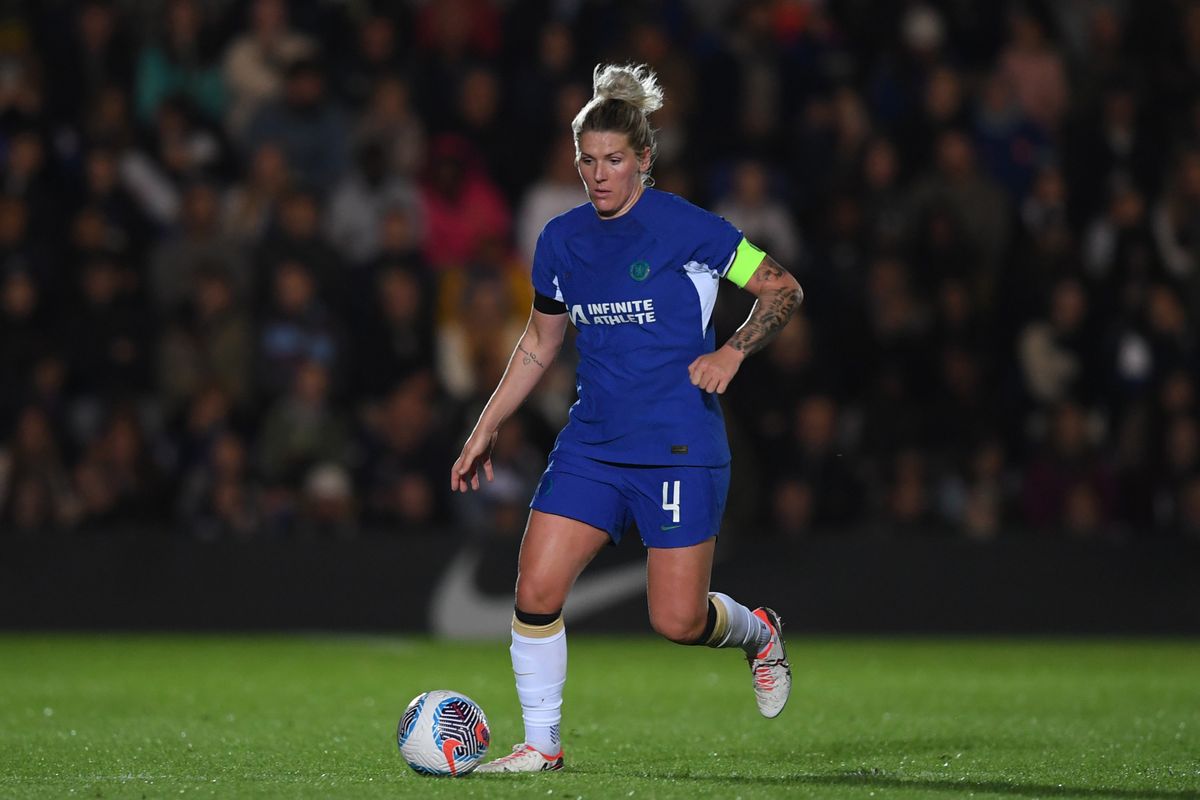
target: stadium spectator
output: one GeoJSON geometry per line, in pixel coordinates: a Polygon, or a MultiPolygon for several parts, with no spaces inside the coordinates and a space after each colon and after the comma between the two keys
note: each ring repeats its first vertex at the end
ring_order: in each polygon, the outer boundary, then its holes
{"type": "Polygon", "coordinates": [[[934,207],[950,214],[962,233],[966,245],[979,261],[981,269],[973,282],[980,284],[980,291],[987,291],[986,283],[993,279],[1004,256],[1009,237],[1010,217],[1010,203],[993,182],[979,172],[974,148],[967,134],[959,129],[951,129],[942,133],[936,140],[934,157],[936,166],[916,181],[909,200],[914,218],[921,219],[934,207]]]}
{"type": "Polygon", "coordinates": [[[253,328],[229,275],[222,267],[213,265],[198,271],[192,280],[192,293],[186,307],[172,317],[162,330],[157,356],[157,384],[163,412],[168,415],[175,413],[204,385],[215,382],[237,405],[245,407],[251,400],[251,369],[253,362],[253,328]]]}
{"type": "Polygon", "coordinates": [[[352,538],[358,533],[357,506],[349,472],[338,463],[321,463],[313,467],[305,477],[296,526],[299,536],[314,537],[352,538]]]}
{"type": "Polygon", "coordinates": [[[950,528],[973,540],[986,541],[1001,535],[1012,523],[1012,511],[1019,486],[1012,475],[1004,447],[999,438],[985,433],[976,441],[964,460],[951,464],[944,472],[937,488],[939,514],[950,528]]]}
{"type": "Polygon", "coordinates": [[[82,458],[75,470],[75,484],[82,503],[81,527],[102,530],[107,527],[145,525],[164,518],[166,509],[164,475],[151,458],[143,427],[132,406],[122,405],[113,409],[96,437],[89,442],[82,458]]]}
{"type": "Polygon", "coordinates": [[[882,520],[887,532],[911,535],[927,535],[941,532],[935,510],[929,463],[922,451],[915,448],[909,448],[896,453],[888,466],[889,474],[883,499],[882,520]]]}
{"type": "Polygon", "coordinates": [[[399,77],[389,75],[381,78],[375,83],[366,107],[360,115],[356,128],[355,139],[359,146],[369,143],[384,148],[386,167],[389,173],[398,177],[416,178],[424,162],[426,150],[426,125],[412,105],[410,84],[399,77]]]}
{"type": "Polygon", "coordinates": [[[341,346],[337,320],[331,309],[320,297],[317,283],[311,270],[302,261],[284,260],[278,263],[273,271],[270,311],[265,316],[258,338],[258,361],[256,371],[259,392],[264,399],[274,399],[295,385],[297,377],[305,364],[321,364],[326,371],[322,378],[327,383],[331,378],[330,371],[340,368],[341,346]]]}
{"type": "Polygon", "coordinates": [[[781,263],[800,266],[801,240],[789,209],[772,190],[772,178],[764,165],[757,161],[745,160],[735,168],[730,193],[715,205],[714,212],[725,218],[742,230],[749,239],[760,243],[765,250],[776,254],[781,263]]]}
{"type": "Polygon", "coordinates": [[[219,121],[225,112],[227,97],[218,64],[214,38],[203,6],[193,0],[168,0],[162,8],[162,30],[160,35],[143,47],[138,57],[136,84],[136,106],[138,118],[147,123],[154,118],[162,101],[175,94],[183,94],[211,121],[219,121]]]}
{"type": "Polygon", "coordinates": [[[407,12],[402,6],[394,4],[387,9],[388,13],[368,14],[358,23],[354,45],[344,53],[336,73],[341,94],[348,106],[357,112],[362,110],[373,93],[376,86],[393,76],[406,74],[407,68],[405,55],[406,45],[402,38],[403,32],[393,14],[402,15],[407,12]]]}
{"type": "Polygon", "coordinates": [[[248,244],[258,244],[277,221],[280,207],[292,184],[291,176],[285,154],[277,143],[264,143],[251,153],[248,169],[242,179],[229,188],[223,200],[222,220],[224,229],[235,238],[248,244]]]}
{"type": "Polygon", "coordinates": [[[288,505],[294,507],[297,501],[296,492],[302,488],[310,470],[323,463],[345,464],[349,458],[350,434],[348,422],[338,407],[330,403],[330,379],[328,369],[318,361],[308,360],[296,369],[290,390],[271,406],[263,421],[258,450],[258,462],[261,474],[269,489],[287,497],[288,505]]]}
{"type": "Polygon", "coordinates": [[[358,397],[378,397],[395,383],[415,373],[433,368],[436,336],[432,312],[434,295],[428,276],[419,267],[403,261],[385,261],[374,272],[374,283],[367,285],[374,302],[353,320],[350,363],[353,394],[358,397]]]}
{"type": "Polygon", "coordinates": [[[307,36],[290,27],[286,0],[253,0],[247,16],[248,28],[234,37],[224,53],[222,69],[224,81],[230,96],[225,122],[229,133],[236,139],[240,138],[246,126],[262,105],[279,97],[282,93],[287,66],[316,54],[316,43],[307,36]]]}
{"type": "MultiPolygon", "coordinates": [[[[131,39],[127,21],[112,0],[85,0],[70,13],[69,34],[64,37],[57,31],[43,29],[39,44],[47,55],[50,115],[58,122],[77,127],[81,124],[83,116],[102,93],[114,87],[127,87],[133,84],[135,48],[131,39]]],[[[57,19],[45,19],[42,24],[47,28],[56,27],[57,19]]]]}
{"type": "Polygon", "coordinates": [[[282,95],[261,105],[248,121],[243,140],[244,151],[253,153],[266,143],[277,143],[285,156],[289,171],[303,187],[322,195],[332,189],[344,172],[350,160],[351,125],[335,101],[329,96],[324,69],[316,59],[301,59],[288,66],[282,95]]]}
{"type": "Polygon", "coordinates": [[[297,261],[309,268],[323,300],[336,313],[340,313],[344,307],[347,276],[345,263],[339,252],[325,239],[321,204],[313,192],[295,188],[280,199],[277,220],[260,242],[254,255],[259,282],[258,297],[263,297],[263,280],[269,280],[275,266],[284,261],[297,261]]]}
{"type": "Polygon", "coordinates": [[[151,327],[132,292],[129,270],[111,258],[99,257],[86,261],[79,270],[77,300],[64,326],[64,345],[67,349],[74,393],[100,404],[107,398],[130,396],[146,389],[151,356],[151,327]]]}
{"type": "Polygon", "coordinates": [[[1055,286],[1049,299],[1047,313],[1044,317],[1032,320],[1021,330],[1017,344],[1024,390],[1033,401],[1043,404],[1053,404],[1074,396],[1093,396],[1098,387],[1094,350],[1091,346],[1088,322],[1088,297],[1083,285],[1077,278],[1063,278],[1055,286]]]}
{"type": "Polygon", "coordinates": [[[389,173],[385,151],[381,143],[368,140],[357,147],[354,166],[344,177],[333,192],[326,215],[328,240],[352,267],[361,267],[368,264],[378,256],[380,249],[380,231],[385,215],[393,208],[405,209],[411,218],[419,213],[419,200],[415,186],[404,177],[389,173]]]}
{"type": "Polygon", "coordinates": [[[42,135],[35,129],[25,129],[14,132],[8,141],[7,164],[3,184],[4,193],[23,202],[28,214],[28,231],[35,241],[43,241],[55,235],[53,222],[55,197],[55,190],[46,163],[46,148],[42,135]]]}
{"type": "Polygon", "coordinates": [[[360,442],[364,457],[359,481],[364,493],[364,509],[367,519],[393,533],[401,535],[412,528],[426,527],[446,520],[445,493],[440,456],[448,444],[437,406],[436,385],[430,370],[415,371],[397,383],[380,403],[368,408],[360,442]]]}
{"type": "Polygon", "coordinates": [[[1113,519],[1118,510],[1114,477],[1102,454],[1095,448],[1087,410],[1073,401],[1063,401],[1054,409],[1043,445],[1027,466],[1023,480],[1022,503],[1024,520],[1033,530],[1047,533],[1093,534],[1113,519]]]}
{"type": "Polygon", "coordinates": [[[499,12],[493,0],[447,0],[423,6],[416,15],[414,48],[416,56],[411,84],[419,91],[418,104],[425,116],[440,125],[452,120],[457,88],[469,69],[481,62],[489,62],[495,59],[502,43],[503,27],[500,23],[499,12]]]}
{"type": "MultiPolygon", "coordinates": [[[[782,476],[780,485],[787,496],[783,504],[789,528],[807,531],[837,530],[859,519],[865,498],[852,464],[848,464],[839,447],[840,431],[839,409],[834,399],[828,395],[814,394],[800,401],[794,408],[791,447],[781,452],[777,458],[779,463],[766,462],[767,468],[782,476]]],[[[781,498],[777,495],[775,503],[776,513],[780,513],[781,498]]]]}
{"type": "Polygon", "coordinates": [[[583,190],[574,162],[575,155],[573,143],[569,137],[564,136],[558,138],[548,152],[540,179],[527,188],[517,212],[514,226],[518,248],[526,263],[531,264],[537,237],[548,220],[586,201],[586,195],[583,190]]]}
{"type": "Polygon", "coordinates": [[[963,85],[963,76],[949,64],[941,64],[932,68],[918,106],[897,126],[897,143],[910,169],[925,170],[934,164],[934,148],[940,135],[947,130],[968,128],[970,124],[970,115],[963,85]]]}
{"type": "Polygon", "coordinates": [[[259,535],[261,523],[257,500],[257,488],[249,477],[246,448],[242,440],[232,431],[224,431],[212,442],[204,462],[194,467],[184,478],[179,494],[179,517],[187,532],[196,539],[211,540],[226,538],[246,539],[259,535]]]}
{"type": "Polygon", "coordinates": [[[1026,115],[1049,135],[1056,135],[1068,107],[1069,87],[1066,65],[1056,46],[1050,42],[1043,22],[1035,14],[1018,4],[1014,7],[1009,20],[1011,37],[1007,47],[999,54],[999,66],[1003,74],[1012,83],[1017,101],[1026,115]]]}
{"type": "Polygon", "coordinates": [[[491,379],[498,379],[503,372],[514,343],[520,338],[524,324],[515,312],[516,302],[504,276],[495,274],[471,275],[462,285],[462,292],[453,317],[439,326],[437,342],[437,372],[440,382],[454,399],[465,401],[491,385],[491,379]]]}
{"type": "Polygon", "coordinates": [[[1192,145],[1179,154],[1172,167],[1166,191],[1152,210],[1152,224],[1156,247],[1162,259],[1165,270],[1174,280],[1188,282],[1200,273],[1198,262],[1200,246],[1200,150],[1192,145]]]}
{"type": "Polygon", "coordinates": [[[1071,196],[1077,199],[1075,224],[1089,220],[1101,213],[1114,192],[1122,190],[1135,190],[1143,195],[1156,193],[1161,185],[1163,148],[1158,134],[1148,123],[1139,102],[1139,94],[1127,79],[1118,77],[1104,88],[1098,109],[1082,109],[1076,130],[1070,135],[1071,147],[1062,149],[1071,196]]]}
{"type": "Polygon", "coordinates": [[[173,96],[161,102],[155,116],[155,127],[143,146],[121,153],[119,165],[123,184],[137,201],[142,214],[162,229],[171,229],[177,224],[182,204],[181,195],[191,183],[215,179],[224,175],[229,167],[229,153],[223,138],[215,128],[199,123],[185,97],[173,96]]]}
{"type": "Polygon", "coordinates": [[[441,271],[466,266],[477,254],[482,245],[489,240],[507,241],[511,219],[509,207],[499,189],[487,173],[469,142],[457,135],[447,134],[438,137],[432,142],[425,174],[420,187],[426,228],[424,255],[431,268],[441,271]]]}
{"type": "Polygon", "coordinates": [[[88,150],[84,157],[84,184],[80,206],[85,210],[99,215],[103,233],[91,242],[91,250],[124,254],[140,260],[148,241],[155,233],[151,221],[142,211],[136,199],[122,181],[117,153],[105,147],[97,146],[88,150]]]}
{"type": "Polygon", "coordinates": [[[1020,201],[1027,195],[1039,170],[1052,160],[1051,140],[1045,132],[1024,114],[1017,102],[1015,91],[1007,75],[997,72],[989,76],[984,84],[981,100],[974,114],[973,125],[976,146],[982,168],[995,181],[1004,188],[1010,197],[1020,201]]]}
{"type": "Polygon", "coordinates": [[[220,201],[216,187],[207,183],[198,183],[188,187],[183,194],[179,228],[176,236],[161,239],[149,254],[148,291],[152,307],[161,318],[171,315],[193,295],[198,275],[204,271],[220,270],[226,275],[237,298],[243,301],[249,300],[254,286],[254,278],[248,253],[241,243],[222,231],[220,201]]]}
{"type": "Polygon", "coordinates": [[[865,143],[862,155],[858,190],[861,200],[864,230],[863,237],[883,248],[899,247],[909,225],[907,203],[901,185],[899,154],[893,142],[885,137],[876,137],[865,143]]]}
{"type": "Polygon", "coordinates": [[[499,77],[494,70],[474,66],[466,71],[459,85],[457,102],[454,111],[454,120],[449,129],[467,141],[478,156],[485,172],[502,192],[506,201],[511,204],[515,201],[528,179],[529,168],[522,160],[513,158],[512,153],[521,151],[526,146],[522,130],[500,115],[506,103],[499,77]]]}
{"type": "Polygon", "coordinates": [[[0,430],[5,430],[17,403],[24,402],[32,380],[34,365],[47,346],[51,346],[56,335],[56,320],[51,319],[40,287],[27,270],[17,267],[8,269],[0,278],[0,386],[6,387],[0,403],[0,430]]]}
{"type": "Polygon", "coordinates": [[[0,449],[0,520],[19,534],[43,534],[63,529],[74,523],[77,515],[77,505],[69,472],[63,457],[57,434],[48,415],[35,404],[23,408],[17,417],[11,440],[0,449]]]}
{"type": "Polygon", "coordinates": [[[196,467],[205,463],[217,438],[234,429],[236,416],[231,397],[215,383],[209,383],[198,388],[188,400],[188,405],[176,415],[167,418],[171,464],[176,478],[185,479],[196,467]]]}
{"type": "MultiPolygon", "coordinates": [[[[529,20],[529,26],[513,25],[512,34],[514,38],[536,36],[536,42],[520,43],[513,46],[527,47],[534,56],[520,62],[508,84],[510,100],[507,106],[521,120],[535,152],[553,148],[552,143],[561,138],[562,127],[556,127],[554,103],[547,103],[547,98],[555,98],[562,88],[580,80],[587,68],[580,65],[577,45],[572,27],[560,18],[536,18],[529,20]]],[[[513,9],[510,18],[521,13],[519,9],[513,9]]]]}
{"type": "MultiPolygon", "coordinates": [[[[123,153],[133,146],[137,138],[136,125],[131,107],[129,91],[124,85],[109,85],[100,90],[85,109],[78,130],[82,137],[82,141],[104,146],[123,153]]],[[[75,150],[71,149],[70,155],[75,156],[75,150]]]]}

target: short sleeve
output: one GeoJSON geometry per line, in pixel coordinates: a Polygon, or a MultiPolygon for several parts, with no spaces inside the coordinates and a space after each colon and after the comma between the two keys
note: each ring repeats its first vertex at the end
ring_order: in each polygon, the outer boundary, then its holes
{"type": "Polygon", "coordinates": [[[553,241],[553,237],[547,225],[538,237],[535,249],[532,268],[532,284],[536,293],[560,302],[564,302],[558,278],[559,260],[553,241]]]}
{"type": "Polygon", "coordinates": [[[736,282],[730,272],[738,258],[740,245],[745,241],[740,230],[724,218],[708,211],[693,207],[694,211],[691,215],[691,235],[696,244],[696,248],[693,257],[696,261],[720,275],[736,282]]]}

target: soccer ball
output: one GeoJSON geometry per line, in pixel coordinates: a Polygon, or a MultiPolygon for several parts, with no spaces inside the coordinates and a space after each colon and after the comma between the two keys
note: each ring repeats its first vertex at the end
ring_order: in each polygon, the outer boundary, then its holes
{"type": "Polygon", "coordinates": [[[400,720],[397,732],[397,741],[401,754],[412,769],[422,775],[449,776],[459,777],[470,772],[482,761],[490,742],[490,730],[484,713],[480,706],[461,693],[445,690],[433,690],[419,695],[410,702],[400,720]]]}

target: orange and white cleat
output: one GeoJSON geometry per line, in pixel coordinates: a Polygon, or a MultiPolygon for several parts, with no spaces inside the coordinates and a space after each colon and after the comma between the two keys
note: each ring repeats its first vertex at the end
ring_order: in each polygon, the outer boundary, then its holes
{"type": "Polygon", "coordinates": [[[514,746],[513,751],[507,755],[481,765],[474,772],[483,773],[521,773],[551,771],[558,771],[564,768],[563,753],[561,749],[556,755],[546,755],[531,745],[523,743],[514,746]]]}
{"type": "Polygon", "coordinates": [[[774,718],[781,713],[789,697],[791,686],[791,672],[782,636],[782,621],[772,609],[760,607],[752,613],[767,624],[771,631],[771,637],[762,650],[753,655],[747,653],[747,659],[751,667],[757,704],[760,713],[767,718],[774,718]]]}

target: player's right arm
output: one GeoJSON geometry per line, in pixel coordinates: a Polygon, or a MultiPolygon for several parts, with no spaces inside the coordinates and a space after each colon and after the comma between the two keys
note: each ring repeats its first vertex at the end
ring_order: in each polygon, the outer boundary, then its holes
{"type": "Polygon", "coordinates": [[[555,359],[561,347],[569,319],[567,313],[544,313],[534,308],[524,333],[518,341],[504,373],[452,468],[450,479],[451,490],[465,492],[479,487],[479,469],[481,466],[488,481],[493,479],[491,453],[500,425],[518,409],[555,359]]]}

